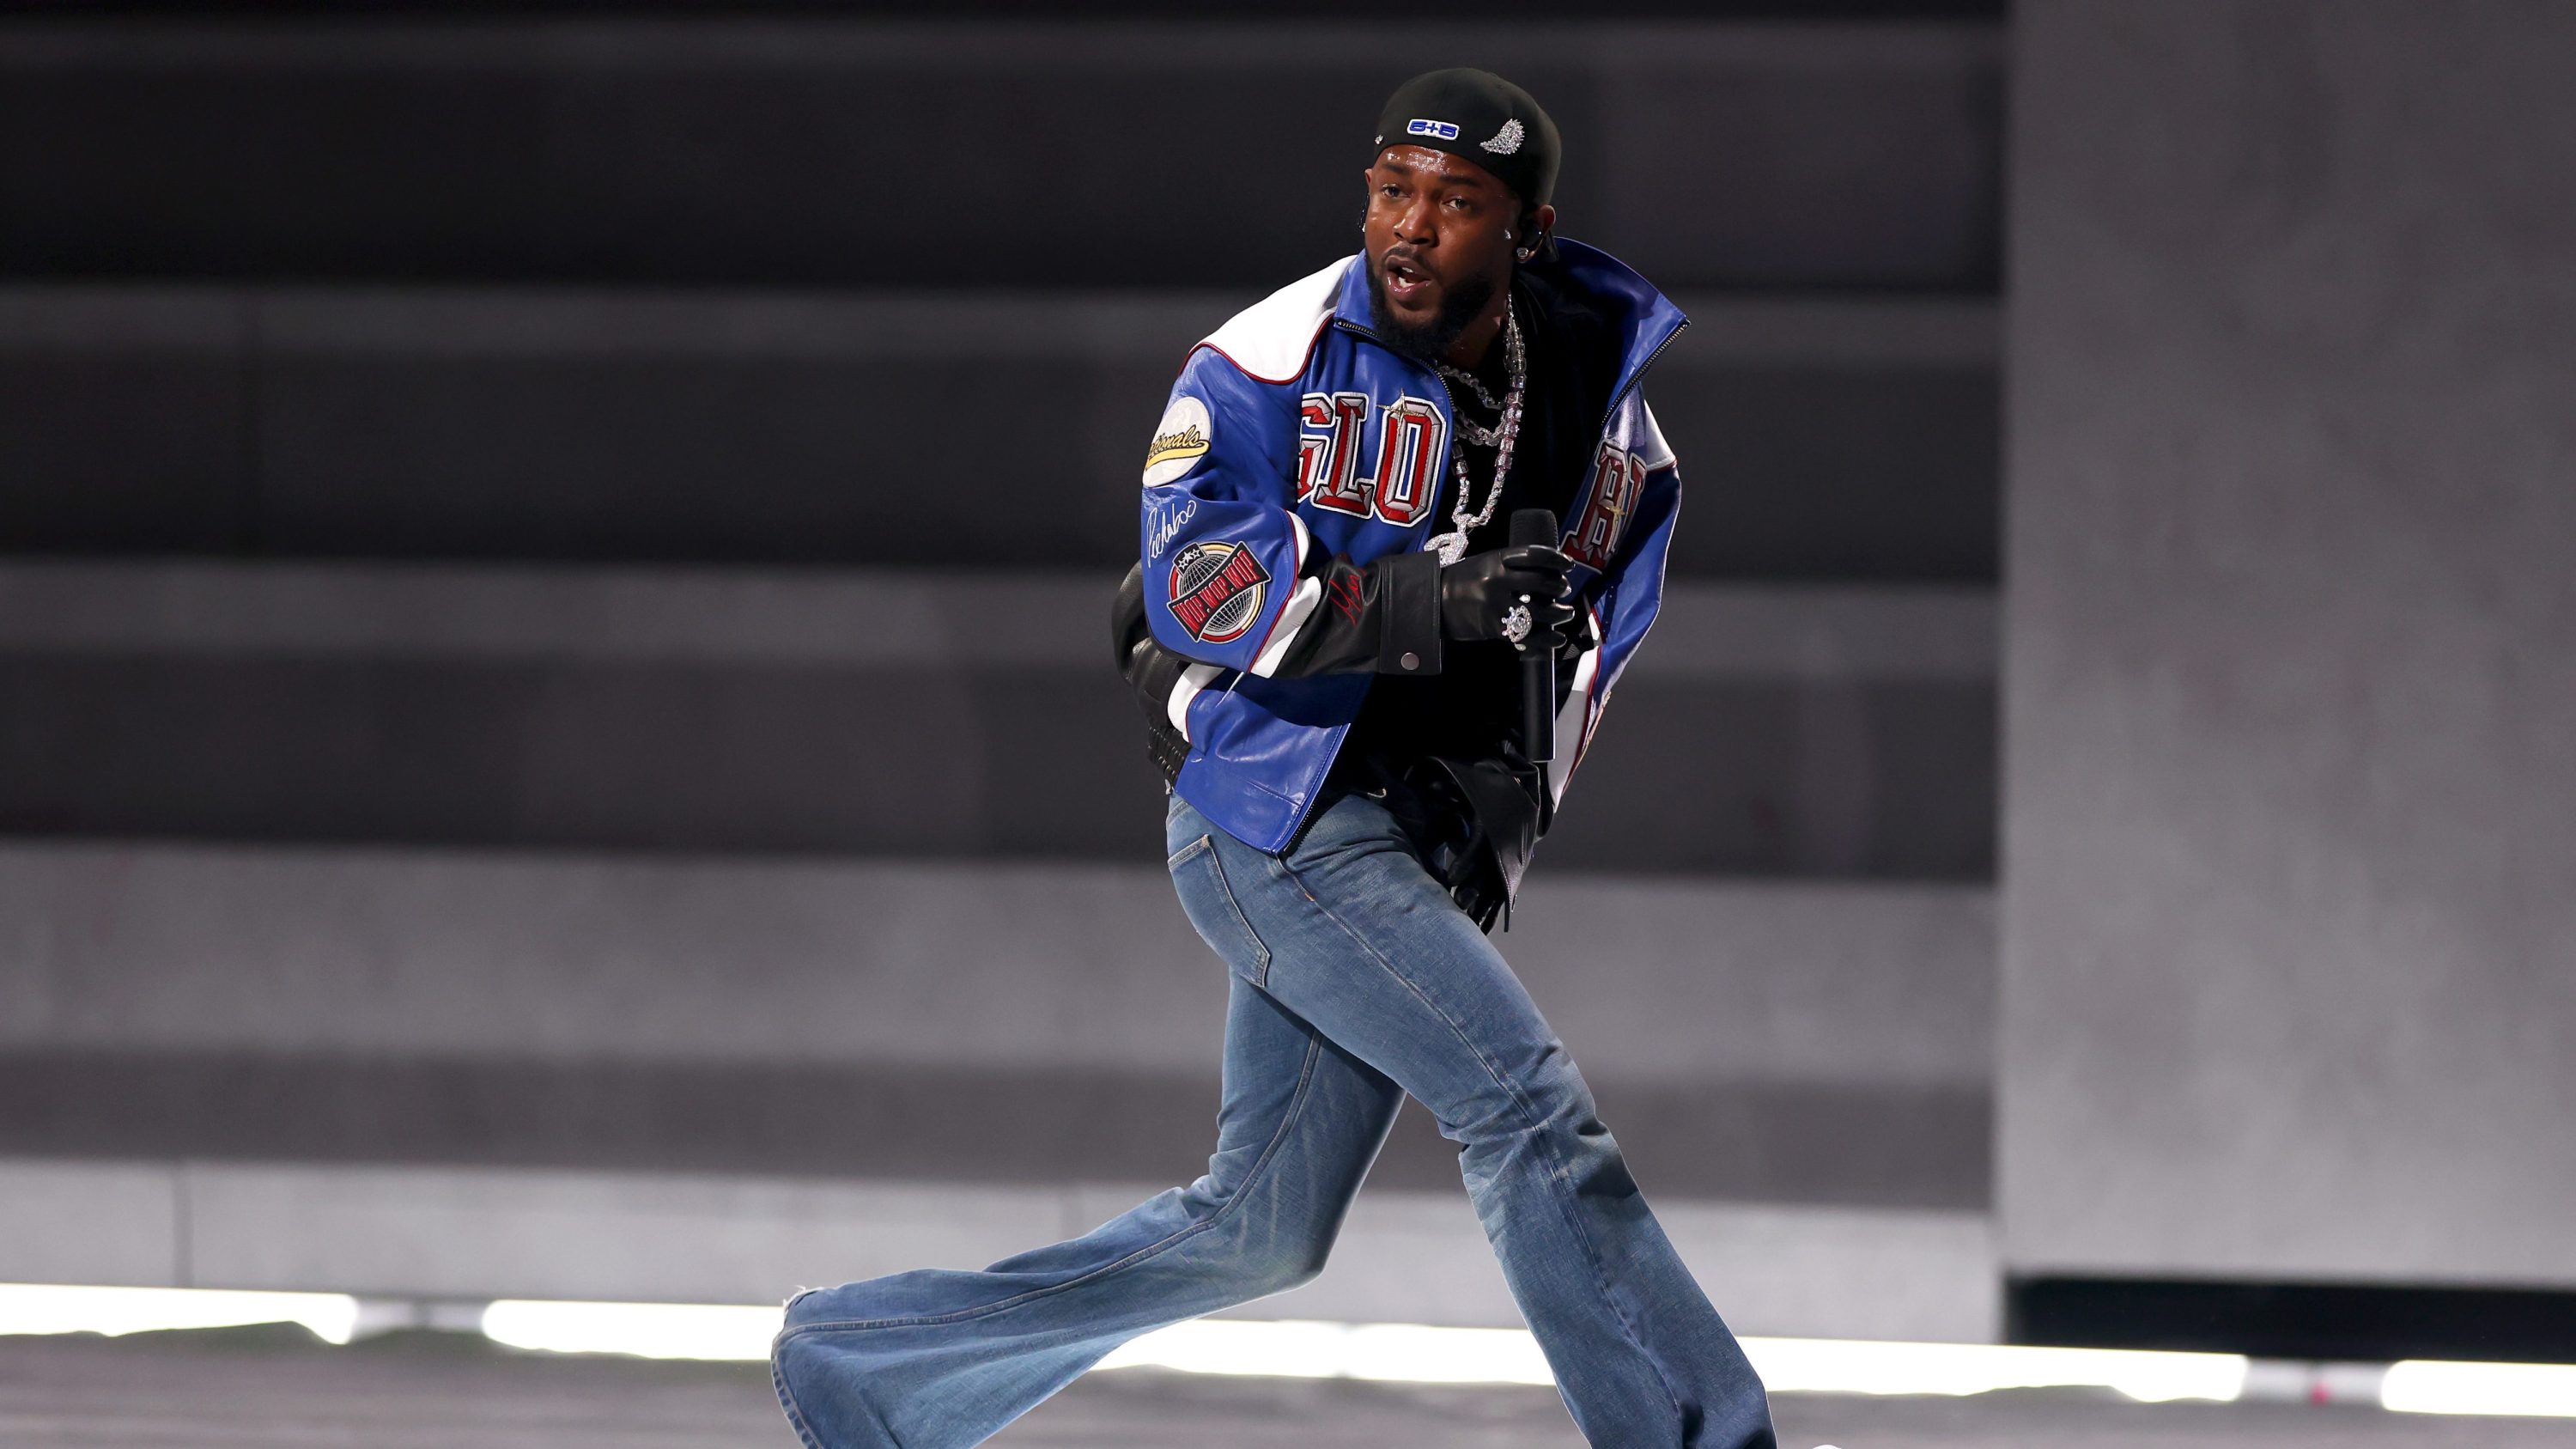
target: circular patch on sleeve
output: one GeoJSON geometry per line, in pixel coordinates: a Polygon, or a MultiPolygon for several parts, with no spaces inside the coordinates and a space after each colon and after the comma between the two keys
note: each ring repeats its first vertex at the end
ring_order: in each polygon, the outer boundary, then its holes
{"type": "Polygon", "coordinates": [[[1260,616],[1270,575],[1250,548],[1238,541],[1206,540],[1185,546],[1176,553],[1170,574],[1168,604],[1175,619],[1192,638],[1211,644],[1226,644],[1242,637],[1260,616]]]}
{"type": "Polygon", "coordinates": [[[1187,474],[1211,449],[1213,431],[1210,413],[1202,399],[1185,394],[1174,399],[1158,424],[1143,469],[1143,484],[1149,487],[1171,482],[1187,474]]]}

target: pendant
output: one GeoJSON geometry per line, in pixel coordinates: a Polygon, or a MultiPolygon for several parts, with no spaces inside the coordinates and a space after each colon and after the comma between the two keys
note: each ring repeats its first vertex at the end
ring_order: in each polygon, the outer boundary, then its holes
{"type": "Polygon", "coordinates": [[[1428,541],[1429,546],[1438,554],[1444,565],[1453,565],[1459,562],[1464,555],[1467,541],[1463,533],[1455,532],[1436,536],[1428,541]]]}

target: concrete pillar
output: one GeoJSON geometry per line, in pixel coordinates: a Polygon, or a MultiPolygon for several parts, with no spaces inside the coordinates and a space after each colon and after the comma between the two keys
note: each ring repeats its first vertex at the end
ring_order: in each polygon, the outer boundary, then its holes
{"type": "Polygon", "coordinates": [[[2007,348],[2008,491],[1999,1193],[2007,1265],[2022,1272],[2547,1285],[2576,1283],[2576,92],[2576,6],[2498,1],[2432,7],[2398,0],[2022,0],[2015,12],[2007,348]]]}

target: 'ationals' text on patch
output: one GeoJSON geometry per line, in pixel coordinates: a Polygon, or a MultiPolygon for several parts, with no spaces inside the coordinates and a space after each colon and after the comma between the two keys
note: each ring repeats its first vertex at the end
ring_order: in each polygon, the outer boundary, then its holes
{"type": "Polygon", "coordinates": [[[1197,397],[1186,395],[1174,398],[1157,426],[1145,463],[1142,483],[1149,487],[1171,482],[1188,473],[1211,450],[1213,435],[1212,419],[1206,404],[1197,397]]]}

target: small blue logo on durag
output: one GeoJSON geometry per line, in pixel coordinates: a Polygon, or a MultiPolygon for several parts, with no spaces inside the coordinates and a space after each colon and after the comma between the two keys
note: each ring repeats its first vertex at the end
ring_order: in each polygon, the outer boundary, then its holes
{"type": "Polygon", "coordinates": [[[1455,124],[1434,120],[1417,118],[1408,121],[1407,134],[1430,136],[1446,140],[1454,140],[1460,135],[1460,128],[1455,124]]]}

